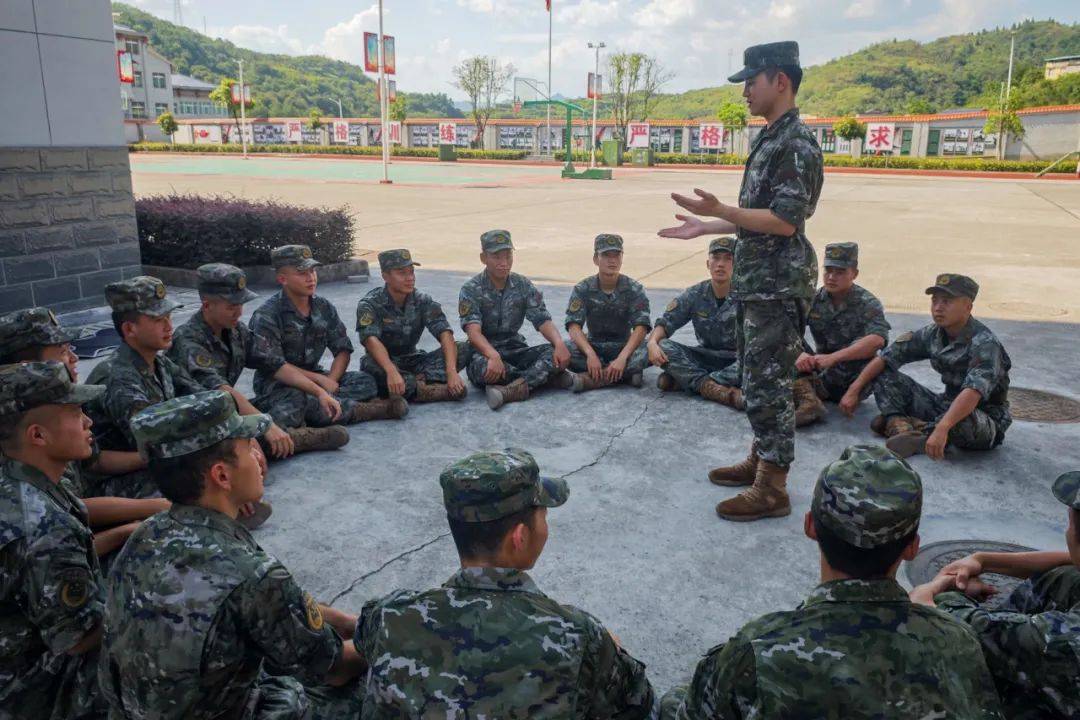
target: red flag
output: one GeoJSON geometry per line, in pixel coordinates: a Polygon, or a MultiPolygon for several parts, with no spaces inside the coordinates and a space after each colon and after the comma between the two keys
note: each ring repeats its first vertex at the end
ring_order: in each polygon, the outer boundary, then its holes
{"type": "Polygon", "coordinates": [[[549,13],[551,10],[551,0],[545,0],[546,5],[546,9],[549,13]]]}

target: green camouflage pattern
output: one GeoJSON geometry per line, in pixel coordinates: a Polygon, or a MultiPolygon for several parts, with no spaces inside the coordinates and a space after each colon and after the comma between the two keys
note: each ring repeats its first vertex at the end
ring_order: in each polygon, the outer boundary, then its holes
{"type": "Polygon", "coordinates": [[[292,244],[278,247],[271,249],[271,265],[276,269],[290,266],[301,270],[305,270],[320,266],[323,264],[314,259],[312,250],[309,246],[300,244],[292,244]]]}
{"type": "Polygon", "coordinates": [[[54,404],[73,404],[84,405],[100,397],[105,391],[104,386],[93,384],[79,385],[73,382],[67,367],[60,362],[46,361],[11,364],[0,366],[0,422],[11,422],[15,416],[36,407],[54,404]]]}
{"type": "Polygon", "coordinates": [[[673,378],[677,387],[691,394],[699,394],[701,386],[705,380],[709,379],[721,385],[732,387],[741,387],[741,382],[738,363],[735,357],[735,352],[712,350],[698,346],[692,346],[666,338],[659,342],[660,347],[668,358],[668,362],[661,367],[673,378]]]}
{"type": "Polygon", "coordinates": [[[725,252],[734,255],[737,244],[737,239],[733,236],[721,236],[711,240],[708,245],[708,253],[711,254],[719,252],[725,252]]]}
{"type": "Polygon", "coordinates": [[[365,720],[400,718],[490,718],[532,720],[546,718],[619,718],[629,720],[650,717],[655,701],[643,664],[616,645],[602,623],[584,611],[558,603],[542,593],[527,573],[514,568],[462,568],[441,587],[422,592],[402,590],[364,604],[353,643],[372,665],[365,689],[362,716],[365,720]]]}
{"type": "Polygon", "coordinates": [[[444,504],[449,518],[466,522],[485,522],[495,520],[532,507],[558,507],[565,503],[569,495],[569,487],[564,479],[541,477],[537,463],[532,454],[520,448],[507,448],[500,452],[482,452],[474,453],[447,466],[440,475],[440,484],[443,490],[444,504]]]}
{"type": "Polygon", "coordinates": [[[420,266],[420,263],[413,260],[409,249],[393,249],[380,252],[378,255],[378,260],[381,272],[412,266],[420,266]]]}
{"type": "Polygon", "coordinates": [[[655,326],[665,328],[667,337],[658,343],[669,359],[662,369],[674,378],[677,386],[690,393],[697,393],[702,383],[710,378],[725,385],[733,384],[734,378],[728,373],[720,372],[736,363],[737,356],[737,302],[728,295],[717,299],[709,279],[685,289],[667,305],[662,316],[656,319],[655,326]],[[698,346],[694,347],[673,340],[672,336],[688,323],[692,323],[698,346]]]}
{"type": "Polygon", "coordinates": [[[149,458],[174,458],[203,450],[227,439],[240,438],[255,438],[265,434],[271,423],[270,416],[261,414],[240,416],[233,395],[221,390],[210,390],[165,401],[142,410],[131,417],[130,426],[141,454],[149,458]]]}
{"type": "Polygon", "coordinates": [[[107,284],[104,293],[106,301],[114,312],[135,312],[152,317],[162,317],[183,306],[168,298],[165,285],[160,279],[150,276],[138,276],[130,279],[107,284]]]}
{"type": "Polygon", "coordinates": [[[55,315],[50,309],[43,307],[35,307],[0,315],[0,363],[9,362],[19,352],[31,348],[63,344],[67,344],[80,337],[81,333],[77,328],[66,328],[61,326],[55,315]]]}
{"type": "Polygon", "coordinates": [[[825,245],[823,267],[858,268],[858,263],[859,247],[857,243],[851,242],[839,242],[825,245]]]}
{"type": "Polygon", "coordinates": [[[129,538],[110,570],[100,676],[102,689],[116,717],[155,718],[159,720],[207,720],[219,718],[303,718],[308,699],[296,684],[290,693],[279,684],[267,686],[263,667],[306,683],[320,683],[341,652],[341,640],[325,621],[314,599],[299,587],[287,569],[257,545],[248,532],[234,518],[197,506],[174,504],[171,509],[147,519],[129,538]]]}
{"type": "MultiPolygon", "coordinates": [[[[556,372],[553,346],[547,343],[534,346],[523,345],[519,346],[507,345],[496,348],[505,369],[505,375],[497,384],[508,384],[520,378],[524,379],[531,391],[545,386],[556,372]]],[[[485,377],[488,367],[488,359],[474,349],[465,369],[470,382],[477,388],[484,388],[487,384],[485,377]]]]}
{"type": "Polygon", "coordinates": [[[403,307],[398,307],[384,286],[369,291],[358,303],[356,311],[356,329],[361,343],[369,337],[377,338],[385,347],[391,359],[416,353],[417,345],[425,327],[436,340],[443,332],[453,332],[440,304],[424,292],[416,290],[407,297],[403,307]]]}
{"type": "Polygon", "coordinates": [[[971,627],[980,640],[985,658],[1005,705],[1006,715],[1013,720],[1080,717],[1080,692],[1077,688],[1078,658],[1080,651],[1080,571],[1069,565],[1051,570],[1021,583],[1000,608],[992,610],[980,605],[960,592],[949,592],[934,598],[938,608],[971,627]]]}
{"type": "Polygon", "coordinates": [[[689,720],[756,718],[874,720],[885,718],[949,718],[953,720],[1000,720],[1004,718],[993,682],[972,630],[937,609],[910,602],[906,591],[892,579],[830,581],[817,587],[798,609],[765,615],[748,623],[727,642],[710,650],[697,666],[689,687],[681,691],[682,702],[664,702],[665,718],[689,720]]]}
{"type": "Polygon", "coordinates": [[[805,234],[805,222],[815,211],[824,180],[822,154],[814,136],[799,119],[798,108],[793,108],[761,131],[753,141],[743,176],[738,205],[749,209],[768,209],[779,218],[795,227],[797,231],[789,237],[759,233],[739,228],[732,281],[732,296],[741,300],[811,299],[819,276],[816,255],[805,234]]]}
{"type": "Polygon", "coordinates": [[[1053,492],[1056,498],[1062,503],[1074,509],[1080,510],[1080,472],[1076,471],[1070,471],[1059,476],[1055,481],[1053,485],[1053,492]]]}
{"type": "Polygon", "coordinates": [[[819,475],[813,494],[811,513],[818,522],[846,543],[862,549],[872,549],[905,538],[916,531],[920,522],[923,492],[920,475],[905,461],[881,445],[854,445],[845,449],[838,460],[826,466],[819,475]]]}
{"type": "Polygon", "coordinates": [[[953,273],[942,273],[936,277],[935,284],[927,288],[925,293],[929,295],[935,292],[943,292],[955,297],[965,296],[975,301],[980,287],[973,279],[967,276],[953,273]]]}
{"type": "Polygon", "coordinates": [[[637,326],[651,327],[649,300],[641,283],[625,275],[619,275],[614,292],[608,293],[601,289],[598,275],[592,275],[578,282],[572,290],[568,303],[564,325],[568,330],[571,324],[577,324],[588,331],[587,337],[592,345],[596,342],[616,342],[624,344],[628,340],[633,329],[637,326]]]}
{"type": "Polygon", "coordinates": [[[791,41],[782,41],[751,46],[744,50],[744,68],[728,78],[729,82],[738,83],[754,77],[761,72],[770,68],[786,65],[800,67],[799,47],[797,42],[791,41]]]}
{"type": "Polygon", "coordinates": [[[482,252],[491,254],[505,250],[513,250],[514,248],[509,231],[497,229],[487,231],[481,235],[481,246],[482,252]]]}
{"type": "Polygon", "coordinates": [[[596,236],[594,240],[594,254],[600,254],[613,251],[622,252],[624,243],[622,237],[616,234],[603,233],[596,236]]]}
{"type": "Polygon", "coordinates": [[[247,325],[240,323],[234,328],[224,330],[221,334],[215,334],[200,310],[174,331],[172,344],[165,355],[206,389],[218,388],[224,385],[235,386],[245,368],[267,371],[272,375],[281,366],[265,365],[265,360],[273,355],[266,337],[255,335],[247,325]]]}
{"type": "Polygon", "coordinates": [[[73,656],[66,653],[103,621],[105,596],[102,576],[83,502],[36,468],[8,458],[0,466],[0,661],[0,717],[22,720],[61,720],[103,717],[104,706],[97,685],[97,649],[73,656]]]}
{"type": "MultiPolygon", "coordinates": [[[[441,349],[429,351],[418,350],[414,352],[393,357],[392,361],[404,380],[405,386],[404,399],[411,401],[417,396],[418,378],[423,377],[428,384],[446,384],[448,377],[448,373],[444,355],[441,349]]],[[[382,397],[388,397],[387,375],[370,354],[365,354],[361,360],[360,366],[362,371],[373,378],[377,388],[377,393],[382,397]]],[[[469,366],[472,359],[472,348],[468,342],[459,341],[455,343],[457,351],[457,361],[453,372],[458,373],[469,366]]]]}
{"type": "MultiPolygon", "coordinates": [[[[869,291],[858,285],[853,285],[844,299],[837,305],[823,287],[817,291],[811,303],[808,318],[808,328],[814,341],[813,354],[827,354],[839,351],[870,335],[877,335],[887,344],[891,327],[886,319],[881,302],[869,291]]],[[[868,363],[869,359],[842,362],[816,374],[823,384],[830,399],[837,402],[868,363]]]]}
{"type": "MultiPolygon", "coordinates": [[[[626,345],[625,341],[608,341],[590,340],[590,345],[596,353],[602,364],[605,367],[617,358],[626,345]]],[[[625,373],[632,373],[642,372],[648,367],[649,363],[646,344],[643,342],[631,355],[626,364],[625,373]]],[[[571,355],[568,369],[573,372],[582,373],[587,372],[587,356],[573,341],[567,341],[566,346],[571,355]]]]}
{"type": "Polygon", "coordinates": [[[242,304],[259,297],[256,293],[247,288],[247,280],[245,272],[237,266],[221,263],[211,263],[200,266],[197,270],[197,288],[200,296],[220,297],[232,304],[242,304]]]}

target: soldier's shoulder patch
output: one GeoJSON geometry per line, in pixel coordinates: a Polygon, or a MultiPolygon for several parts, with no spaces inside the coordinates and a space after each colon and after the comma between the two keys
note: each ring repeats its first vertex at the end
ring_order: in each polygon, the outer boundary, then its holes
{"type": "Polygon", "coordinates": [[[907,342],[913,339],[913,332],[908,331],[896,337],[895,342],[907,342]]]}
{"type": "Polygon", "coordinates": [[[460,316],[465,316],[470,312],[471,308],[471,303],[466,300],[461,300],[459,303],[458,312],[460,316]]]}
{"type": "Polygon", "coordinates": [[[197,366],[201,368],[206,368],[210,367],[213,363],[211,357],[204,353],[199,352],[195,354],[194,361],[197,366]]]}
{"type": "Polygon", "coordinates": [[[321,631],[324,625],[324,619],[318,604],[312,596],[305,592],[304,596],[305,612],[307,621],[309,628],[315,631],[321,631]]]}
{"type": "Polygon", "coordinates": [[[665,311],[668,312],[674,311],[678,306],[678,300],[679,299],[675,298],[670,301],[666,307],[665,311]]]}
{"type": "Polygon", "coordinates": [[[578,312],[582,307],[582,301],[578,298],[574,298],[569,305],[569,312],[578,312]]]}
{"type": "Polygon", "coordinates": [[[368,326],[374,322],[374,317],[372,312],[366,310],[361,313],[359,320],[359,324],[362,326],[368,326]]]}
{"type": "Polygon", "coordinates": [[[61,574],[59,585],[59,599],[64,607],[72,610],[76,610],[86,605],[90,598],[90,589],[89,574],[84,568],[73,568],[61,574]]]}

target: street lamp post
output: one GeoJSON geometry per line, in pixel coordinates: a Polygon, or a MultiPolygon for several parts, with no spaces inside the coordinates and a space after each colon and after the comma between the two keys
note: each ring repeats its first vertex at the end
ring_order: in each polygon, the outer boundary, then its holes
{"type": "Polygon", "coordinates": [[[238,58],[239,72],[239,80],[240,90],[239,94],[241,110],[241,123],[240,132],[242,144],[242,150],[243,158],[247,160],[247,146],[245,133],[246,123],[246,95],[244,83],[243,66],[243,60],[238,58]]]}
{"type": "Polygon", "coordinates": [[[343,119],[342,103],[339,98],[326,97],[326,99],[332,102],[336,102],[338,106],[339,114],[339,119],[343,119]]]}
{"type": "Polygon", "coordinates": [[[599,63],[599,58],[600,50],[606,47],[605,43],[601,42],[595,43],[589,42],[588,47],[595,50],[594,73],[594,80],[592,104],[592,127],[590,147],[591,147],[590,168],[596,168],[596,163],[597,111],[598,97],[600,86],[599,63]]]}
{"type": "Polygon", "coordinates": [[[388,98],[389,90],[385,70],[385,47],[383,29],[383,0],[378,0],[378,42],[379,86],[380,114],[382,131],[381,135],[382,155],[383,177],[380,184],[392,184],[388,176],[389,151],[388,124],[387,120],[388,108],[388,98]]]}

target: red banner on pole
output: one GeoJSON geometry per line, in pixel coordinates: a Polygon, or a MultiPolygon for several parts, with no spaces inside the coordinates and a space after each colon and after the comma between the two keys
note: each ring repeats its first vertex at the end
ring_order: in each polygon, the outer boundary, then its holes
{"type": "Polygon", "coordinates": [[[364,68],[366,72],[378,72],[378,33],[364,32],[364,68]]]}
{"type": "Polygon", "coordinates": [[[132,55],[126,51],[117,51],[117,59],[118,75],[121,83],[134,83],[134,73],[132,55]]]}

